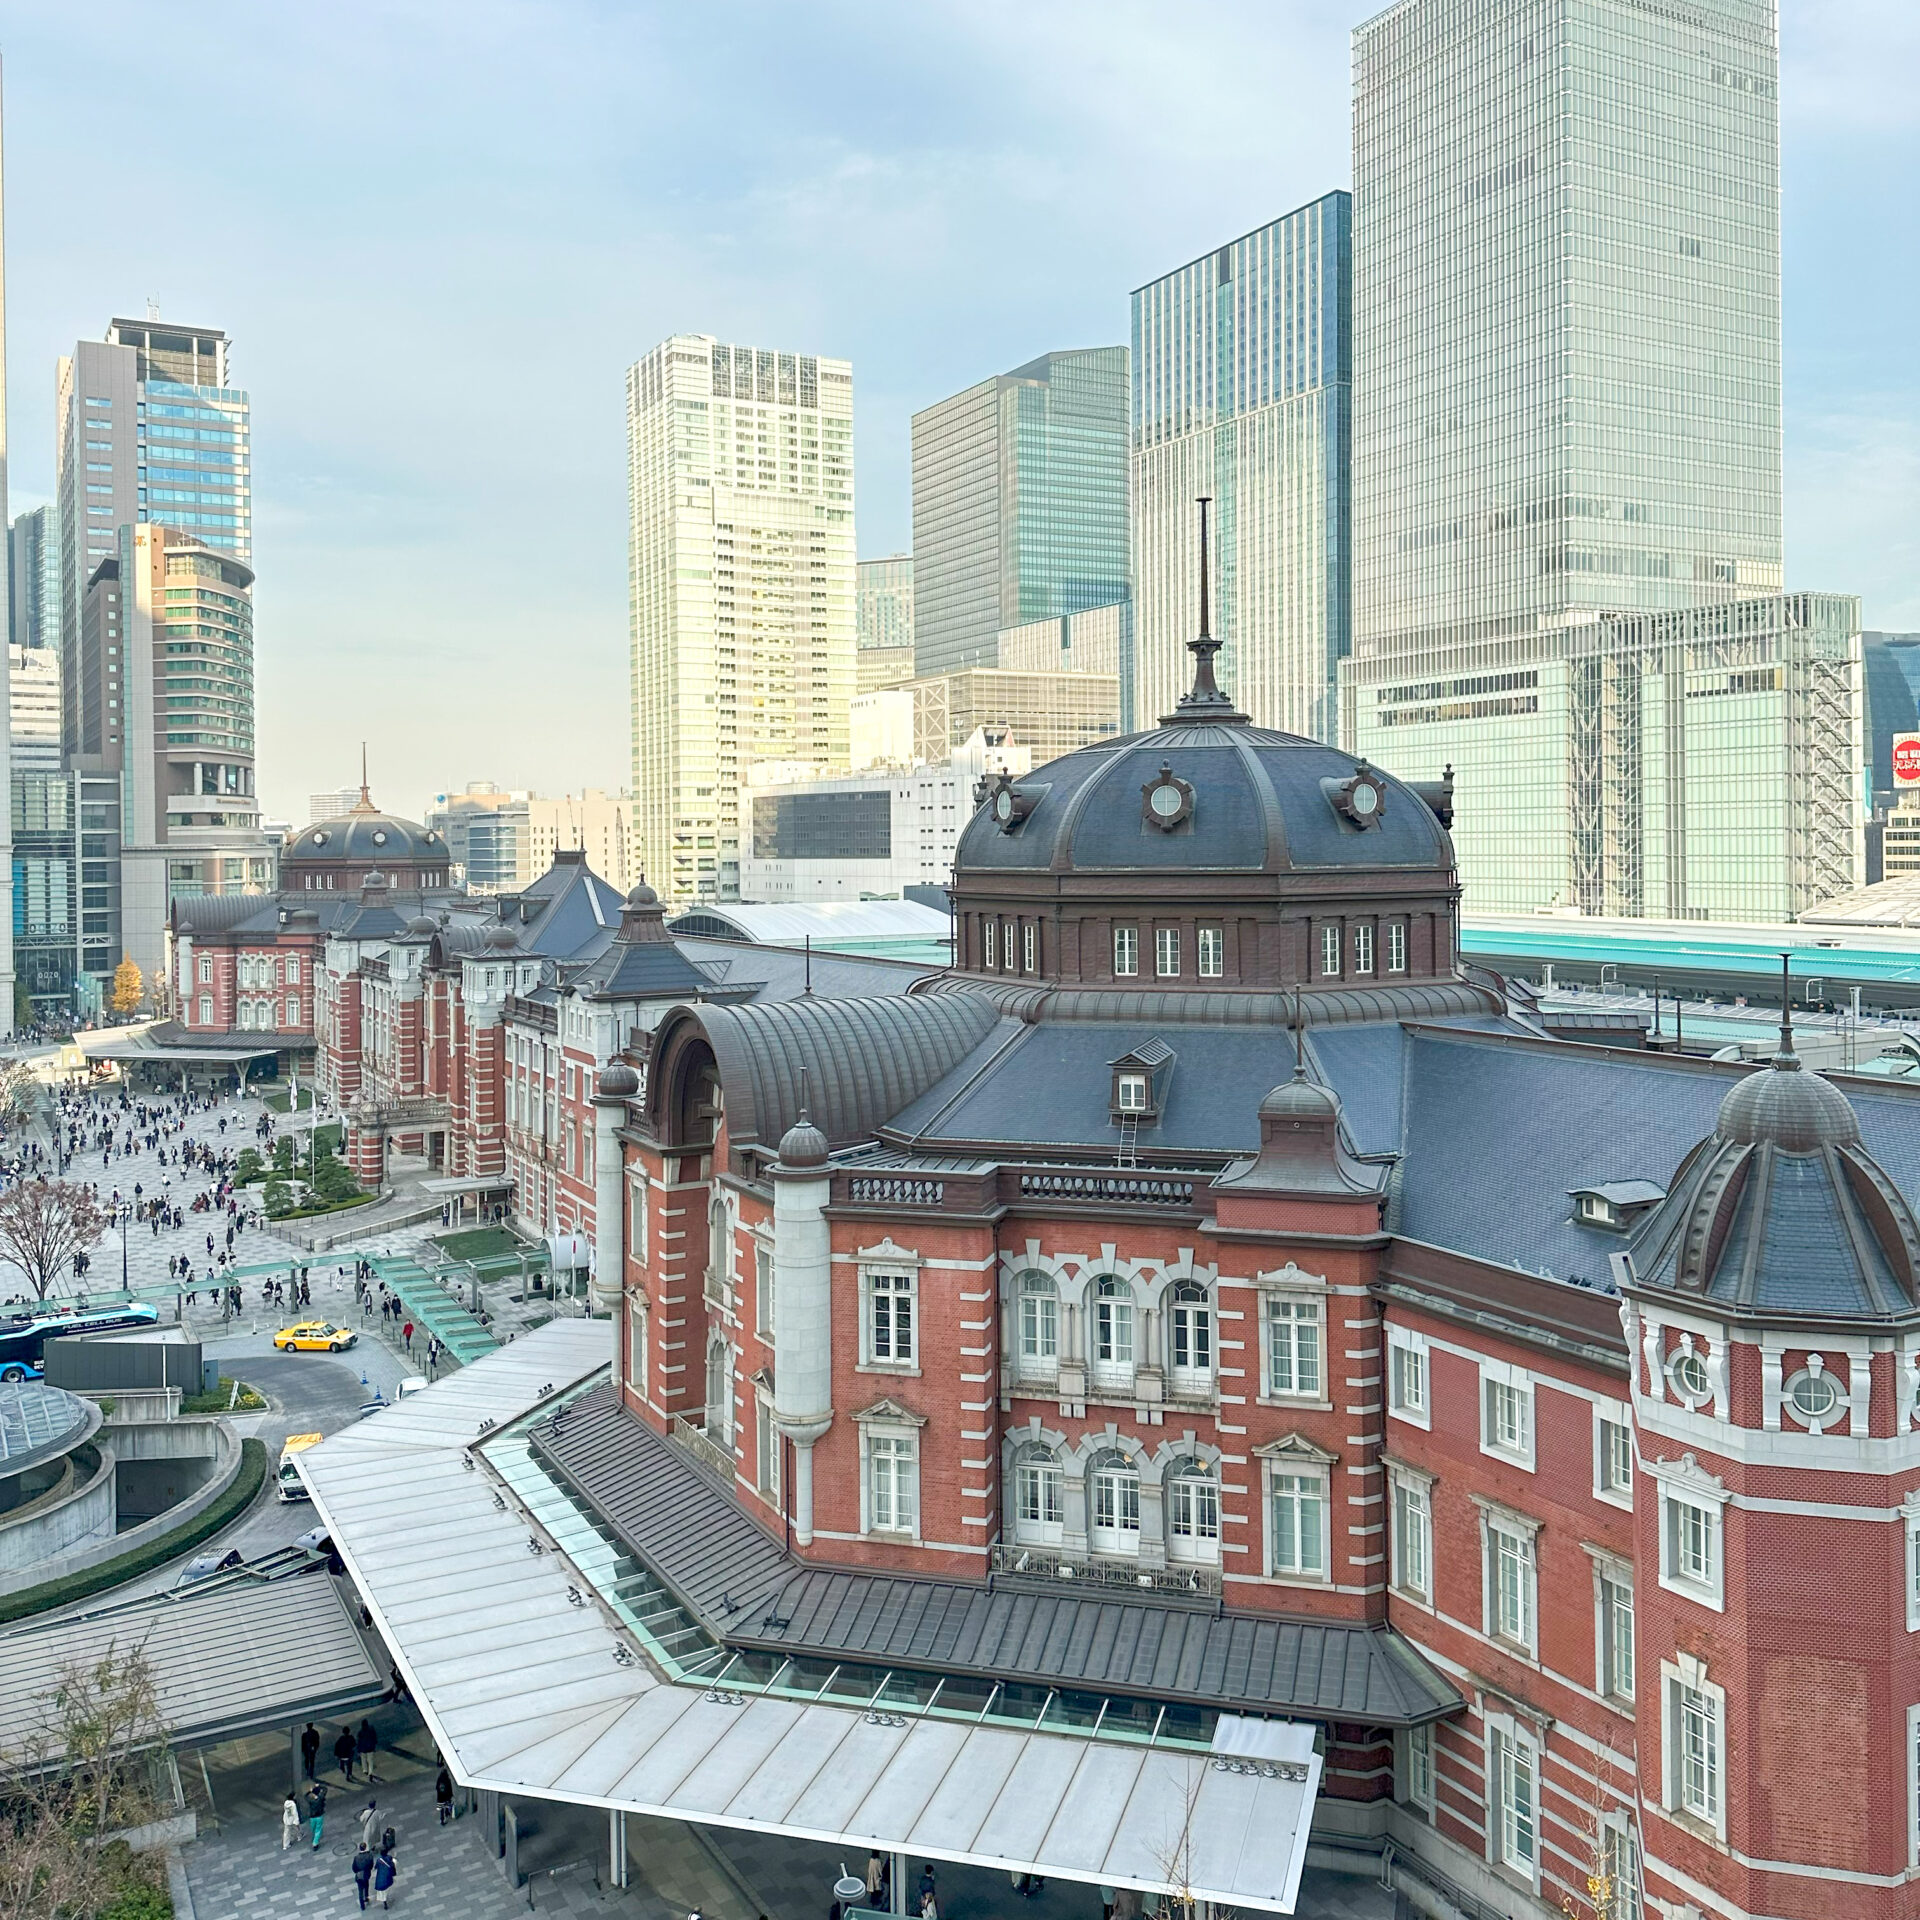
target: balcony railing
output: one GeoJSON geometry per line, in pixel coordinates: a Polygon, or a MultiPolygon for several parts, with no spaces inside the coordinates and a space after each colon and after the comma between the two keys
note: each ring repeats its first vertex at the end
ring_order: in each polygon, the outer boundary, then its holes
{"type": "Polygon", "coordinates": [[[853,1204],[905,1205],[938,1207],[944,1203],[945,1185],[940,1180],[889,1176],[853,1176],[848,1183],[849,1202],[853,1204]]]}
{"type": "Polygon", "coordinates": [[[701,1424],[684,1416],[674,1416],[672,1424],[672,1437],[697,1461],[731,1487],[734,1478],[735,1462],[732,1452],[714,1441],[705,1431],[701,1424]]]}
{"type": "Polygon", "coordinates": [[[1107,1204],[1135,1204],[1159,1206],[1190,1206],[1193,1199],[1194,1181],[1141,1175],[1104,1173],[1031,1172],[1020,1175],[1020,1190],[1022,1198],[1079,1200],[1107,1204]]]}
{"type": "Polygon", "coordinates": [[[1145,1567],[1121,1561],[1070,1555],[1056,1549],[1015,1544],[999,1544],[990,1548],[989,1571],[994,1575],[1078,1586],[1126,1589],[1218,1598],[1224,1589],[1218,1568],[1194,1566],[1145,1567]]]}

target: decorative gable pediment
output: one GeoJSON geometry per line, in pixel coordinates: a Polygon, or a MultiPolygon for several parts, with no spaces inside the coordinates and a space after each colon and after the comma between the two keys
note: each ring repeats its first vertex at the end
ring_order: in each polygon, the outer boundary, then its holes
{"type": "Polygon", "coordinates": [[[1296,1431],[1252,1448],[1253,1455],[1260,1458],[1284,1461],[1292,1460],[1307,1464],[1330,1466],[1338,1461],[1338,1455],[1318,1446],[1304,1435],[1296,1431]]]}
{"type": "Polygon", "coordinates": [[[851,1418],[863,1424],[909,1425],[918,1428],[927,1425],[927,1418],[916,1413],[889,1397],[883,1397],[865,1408],[853,1411],[851,1418]]]}

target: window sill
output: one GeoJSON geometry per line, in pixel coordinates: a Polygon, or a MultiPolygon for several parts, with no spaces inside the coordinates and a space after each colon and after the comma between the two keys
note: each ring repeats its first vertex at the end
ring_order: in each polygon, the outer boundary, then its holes
{"type": "Polygon", "coordinates": [[[1717,1850],[1726,1851],[1727,1843],[1724,1834],[1716,1825],[1678,1806],[1668,1806],[1660,1809],[1665,1819],[1682,1831],[1717,1850]]]}
{"type": "Polygon", "coordinates": [[[1397,1585],[1390,1585],[1388,1590],[1391,1597],[1403,1603],[1411,1605],[1431,1616],[1435,1611],[1435,1603],[1430,1595],[1397,1585]]]}
{"type": "Polygon", "coordinates": [[[1309,1412],[1314,1411],[1331,1413],[1334,1409],[1330,1399],[1303,1395],[1294,1396],[1273,1394],[1262,1392],[1257,1399],[1257,1404],[1297,1412],[1309,1412]]]}
{"type": "Polygon", "coordinates": [[[886,1375],[896,1377],[920,1377],[921,1369],[917,1364],[876,1360],[862,1360],[856,1367],[856,1372],[863,1374],[886,1375]]]}
{"type": "Polygon", "coordinates": [[[1532,1452],[1519,1453],[1483,1440],[1479,1449],[1482,1455],[1513,1466],[1528,1473],[1536,1472],[1535,1457],[1532,1452]]]}
{"type": "Polygon", "coordinates": [[[1593,1497],[1599,1502],[1624,1512],[1631,1513],[1635,1510],[1631,1492],[1615,1489],[1602,1489],[1596,1488],[1593,1497]]]}
{"type": "Polygon", "coordinates": [[[1717,1589],[1704,1586],[1682,1578],[1673,1577],[1663,1573],[1657,1578],[1660,1589],[1721,1614],[1725,1611],[1723,1594],[1717,1589]]]}
{"type": "Polygon", "coordinates": [[[1333,1583],[1330,1575],[1281,1572],[1268,1572],[1255,1577],[1258,1583],[1273,1586],[1319,1591],[1331,1590],[1333,1583]]]}
{"type": "Polygon", "coordinates": [[[1389,1406],[1388,1411],[1389,1417],[1423,1431],[1431,1431],[1431,1413],[1424,1410],[1419,1411],[1389,1406]]]}

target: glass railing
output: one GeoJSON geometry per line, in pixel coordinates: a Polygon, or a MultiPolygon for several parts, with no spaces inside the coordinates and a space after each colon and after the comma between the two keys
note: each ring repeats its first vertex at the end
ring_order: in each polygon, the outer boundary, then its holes
{"type": "Polygon", "coordinates": [[[938,1674],[803,1654],[729,1648],[680,1602],[579,1494],[532,1453],[531,1428],[604,1382],[597,1373],[481,1442],[477,1450],[528,1514],[633,1635],[660,1674],[671,1683],[851,1708],[877,1718],[931,1718],[1183,1751],[1209,1752],[1218,1712],[1214,1708],[1002,1680],[979,1674],[938,1674]]]}

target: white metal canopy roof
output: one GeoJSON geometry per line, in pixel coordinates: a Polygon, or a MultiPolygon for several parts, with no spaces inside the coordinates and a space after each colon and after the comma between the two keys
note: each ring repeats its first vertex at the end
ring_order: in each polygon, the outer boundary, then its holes
{"type": "Polygon", "coordinates": [[[606,1322],[557,1321],[299,1456],[299,1470],[457,1778],[483,1789],[1157,1891],[1179,1882],[1204,1898],[1275,1912],[1293,1910],[1321,1768],[1309,1727],[1223,1719],[1214,1755],[1137,1744],[670,1682],[652,1666],[580,1569],[556,1551],[469,1445],[604,1366],[611,1334],[606,1322]]]}

